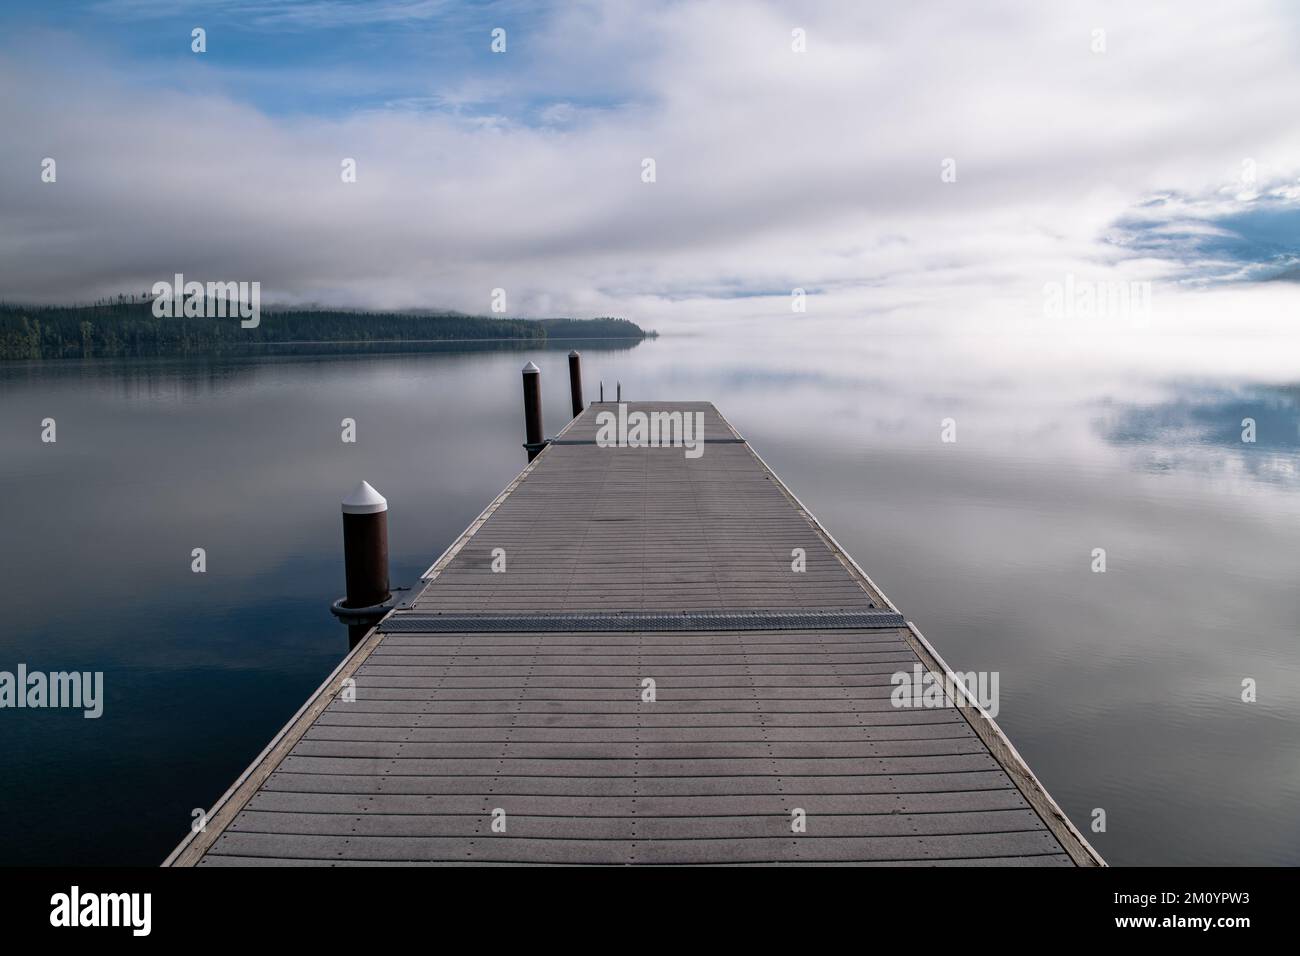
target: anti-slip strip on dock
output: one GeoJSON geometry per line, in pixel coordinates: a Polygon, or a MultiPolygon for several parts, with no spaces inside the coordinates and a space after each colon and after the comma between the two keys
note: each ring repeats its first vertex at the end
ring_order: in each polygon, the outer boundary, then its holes
{"type": "Polygon", "coordinates": [[[898,628],[907,626],[903,615],[879,609],[835,611],[745,611],[633,612],[482,613],[462,612],[439,613],[399,611],[383,622],[379,630],[388,633],[509,632],[594,632],[753,630],[804,630],[898,628]]]}
{"type": "MultiPolygon", "coordinates": [[[[594,439],[568,439],[552,438],[545,442],[554,445],[596,445],[599,443],[594,439]]],[[[707,438],[694,440],[697,442],[722,444],[726,443],[741,444],[747,441],[743,438],[727,437],[729,438],[707,438]]],[[[676,445],[666,442],[655,445],[648,445],[641,446],[629,445],[625,447],[647,447],[680,448],[682,445],[676,445]]],[[[611,445],[607,447],[623,447],[611,445]]]]}

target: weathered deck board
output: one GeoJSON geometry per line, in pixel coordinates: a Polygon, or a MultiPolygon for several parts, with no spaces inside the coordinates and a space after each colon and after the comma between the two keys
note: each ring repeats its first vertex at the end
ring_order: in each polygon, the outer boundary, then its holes
{"type": "Polygon", "coordinates": [[[709,864],[721,861],[767,863],[960,860],[997,856],[1059,855],[1061,846],[1043,829],[1015,832],[922,836],[814,837],[792,835],[744,838],[729,835],[686,839],[593,839],[557,836],[548,838],[495,836],[481,819],[477,828],[464,827],[464,835],[455,837],[339,837],[304,834],[226,832],[221,838],[225,851],[235,855],[413,862],[527,862],[604,865],[638,863],[661,864],[709,864]]]}
{"type": "Polygon", "coordinates": [[[786,780],[770,776],[658,777],[525,777],[509,775],[326,775],[277,771],[265,782],[264,791],[312,793],[421,795],[427,797],[473,794],[514,794],[536,796],[626,796],[651,797],[700,796],[712,798],[759,794],[783,796],[788,786],[792,793],[839,795],[953,793],[990,789],[1016,789],[1009,777],[999,770],[869,775],[864,768],[860,773],[831,776],[804,775],[786,780]]]}
{"type": "Polygon", "coordinates": [[[899,708],[891,700],[891,675],[917,666],[943,671],[943,663],[914,628],[870,621],[871,626],[767,624],[748,630],[610,627],[606,618],[585,629],[481,630],[455,623],[428,633],[430,616],[457,612],[488,628],[484,614],[754,612],[895,609],[708,403],[630,403],[630,409],[703,412],[707,445],[699,458],[687,458],[681,448],[613,449],[595,445],[595,407],[570,425],[426,574],[423,588],[361,644],[217,806],[208,832],[185,841],[169,862],[183,865],[636,864],[1090,865],[1100,863],[987,716],[973,708],[899,708]],[[506,573],[491,571],[497,548],[506,551],[506,573]],[[796,547],[806,554],[806,572],[791,571],[796,547]],[[655,680],[655,701],[641,699],[645,678],[655,680]],[[493,832],[493,812],[504,813],[506,832],[493,832]],[[806,831],[792,830],[795,810],[805,814],[806,831]],[[348,679],[356,698],[338,693],[348,679]]]}
{"type": "MultiPolygon", "coordinates": [[[[1062,854],[1050,855],[913,860],[884,860],[816,861],[825,866],[890,867],[932,866],[937,867],[967,866],[982,867],[1008,866],[1027,867],[1071,867],[1076,864],[1069,856],[1062,854]]],[[[463,861],[454,860],[438,862],[380,861],[309,858],[270,858],[251,856],[214,856],[205,858],[203,865],[223,867],[266,867],[275,866],[326,867],[435,866],[463,866],[463,861]]],[[[527,861],[494,862],[486,861],[481,865],[494,866],[546,866],[551,864],[527,861]]],[[[763,866],[782,861],[714,863],[709,865],[744,867],[763,866]]]]}
{"type": "MultiPolygon", "coordinates": [[[[833,795],[804,793],[658,797],[528,795],[531,812],[545,816],[628,817],[638,813],[657,818],[676,817],[786,815],[786,802],[794,796],[813,806],[818,814],[837,815],[946,813],[1028,809],[1028,805],[1014,788],[997,790],[878,795],[833,795]]],[[[445,814],[482,816],[492,810],[490,799],[471,795],[440,796],[395,794],[369,795],[283,791],[262,791],[249,803],[249,810],[295,813],[345,814],[426,814],[432,811],[445,814]]]]}

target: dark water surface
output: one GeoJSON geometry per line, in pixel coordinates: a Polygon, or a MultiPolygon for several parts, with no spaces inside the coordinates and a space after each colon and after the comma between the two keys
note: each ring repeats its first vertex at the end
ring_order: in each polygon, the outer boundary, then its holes
{"type": "MultiPolygon", "coordinates": [[[[927,358],[908,340],[748,333],[742,336],[670,335],[613,352],[585,348],[589,394],[621,378],[627,399],[711,399],[957,670],[1000,671],[1000,724],[1056,798],[1111,863],[1300,863],[1300,384],[1143,371],[971,363],[960,344],[927,358]],[[1092,573],[1093,548],[1107,549],[1107,573],[1092,573]],[[941,420],[955,419],[958,441],[940,442],[941,420]],[[1244,678],[1258,682],[1258,702],[1241,702],[1244,678]],[[1259,440],[1243,444],[1241,422],[1255,418],[1259,440]],[[1094,807],[1106,810],[1106,833],[1090,832],[1094,807]]],[[[530,358],[543,368],[548,434],[568,420],[564,350],[482,350],[405,354],[0,364],[0,600],[0,670],[104,670],[105,714],[95,721],[69,710],[0,710],[0,863],[158,863],[187,831],[193,808],[210,806],[346,652],[346,633],[326,611],[342,590],[340,498],[364,477],[389,498],[393,583],[409,585],[524,465],[519,369],[530,358]],[[191,549],[206,548],[207,574],[191,573],[191,549]],[[357,420],[357,444],[340,442],[342,418],[357,420]],[[57,420],[57,443],[42,444],[40,422],[57,420]]]]}

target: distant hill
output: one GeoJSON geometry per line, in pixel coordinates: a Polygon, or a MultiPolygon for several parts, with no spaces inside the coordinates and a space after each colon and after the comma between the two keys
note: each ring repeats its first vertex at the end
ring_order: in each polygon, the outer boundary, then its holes
{"type": "Polygon", "coordinates": [[[163,356],[228,352],[266,344],[315,343],[412,343],[434,341],[506,341],[541,344],[548,339],[639,339],[656,335],[623,318],[601,318],[586,320],[560,318],[534,320],[492,318],[455,313],[369,312],[314,308],[262,308],[258,327],[242,329],[238,318],[155,318],[150,301],[137,299],[86,306],[34,306],[0,305],[0,359],[45,359],[71,357],[163,356]]]}
{"type": "Polygon", "coordinates": [[[532,324],[541,325],[546,331],[547,336],[554,339],[614,338],[625,338],[640,339],[648,337],[656,337],[657,333],[643,329],[628,319],[605,317],[586,320],[560,318],[533,320],[525,320],[532,324]]]}

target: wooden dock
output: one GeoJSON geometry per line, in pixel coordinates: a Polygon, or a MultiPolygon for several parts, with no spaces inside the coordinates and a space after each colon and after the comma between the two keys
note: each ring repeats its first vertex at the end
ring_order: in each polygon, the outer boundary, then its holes
{"type": "Polygon", "coordinates": [[[597,446],[595,413],[617,407],[601,402],[571,421],[426,572],[418,588],[362,640],[214,807],[206,829],[182,841],[164,865],[653,864],[1104,865],[985,712],[975,706],[897,707],[891,701],[891,675],[915,668],[948,675],[942,659],[709,403],[626,403],[630,411],[703,412],[706,444],[696,459],[676,447],[597,446]],[[806,570],[792,570],[796,548],[806,555],[806,570]]]}

